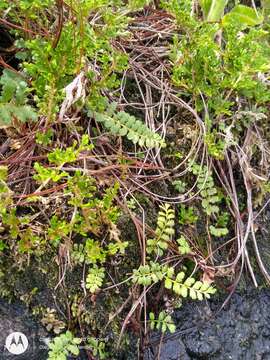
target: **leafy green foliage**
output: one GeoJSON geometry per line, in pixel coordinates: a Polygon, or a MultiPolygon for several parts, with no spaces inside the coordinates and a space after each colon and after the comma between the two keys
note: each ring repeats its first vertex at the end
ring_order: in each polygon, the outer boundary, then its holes
{"type": "Polygon", "coordinates": [[[52,129],[48,129],[45,133],[39,132],[37,132],[36,137],[36,141],[38,144],[47,146],[47,145],[51,144],[52,141],[53,131],[52,129]]]}
{"type": "Polygon", "coordinates": [[[79,350],[78,345],[81,343],[81,339],[73,337],[73,334],[69,331],[67,331],[67,332],[58,336],[54,338],[52,342],[49,343],[49,355],[48,360],[66,360],[68,357],[68,355],[72,355],[77,356],[79,355],[79,350]]]}
{"type": "Polygon", "coordinates": [[[133,269],[133,274],[132,281],[141,285],[147,286],[153,284],[151,283],[156,283],[162,280],[164,277],[167,271],[167,267],[162,267],[159,263],[150,261],[150,263],[146,265],[142,265],[137,269],[133,269]]]}
{"type": "Polygon", "coordinates": [[[99,356],[97,357],[101,360],[105,360],[107,359],[109,355],[105,350],[105,346],[106,346],[105,342],[93,337],[89,337],[91,338],[88,338],[88,342],[87,346],[92,352],[94,356],[99,356]]]}
{"type": "Polygon", "coordinates": [[[78,147],[76,148],[77,143],[75,141],[72,146],[65,149],[61,149],[57,148],[52,152],[48,154],[48,158],[49,162],[54,164],[58,166],[62,166],[66,163],[70,163],[76,161],[79,155],[82,151],[89,151],[93,150],[93,145],[89,144],[89,139],[88,135],[84,134],[78,147]]]}
{"type": "Polygon", "coordinates": [[[218,21],[220,20],[224,13],[224,10],[228,2],[228,0],[200,0],[199,2],[203,10],[204,15],[204,19],[209,22],[213,22],[218,21]]]}
{"type": "Polygon", "coordinates": [[[5,214],[6,212],[7,207],[12,203],[11,192],[11,191],[7,185],[6,180],[7,182],[8,172],[8,168],[5,166],[0,166],[0,215],[5,214]]]}
{"type": "Polygon", "coordinates": [[[182,193],[184,193],[186,188],[186,185],[188,185],[184,182],[180,180],[176,180],[172,182],[172,184],[177,192],[182,193]]]}
{"type": "Polygon", "coordinates": [[[56,170],[58,169],[47,168],[40,164],[36,162],[34,165],[34,170],[35,168],[36,174],[32,178],[41,183],[44,183],[50,181],[57,182],[68,175],[68,173],[64,171],[56,170]]]}
{"type": "Polygon", "coordinates": [[[166,288],[185,298],[189,297],[194,300],[203,300],[203,298],[209,298],[211,294],[215,294],[216,289],[207,283],[202,283],[201,281],[197,281],[192,277],[188,277],[185,279],[186,275],[184,271],[179,272],[175,277],[175,271],[173,267],[169,267],[165,265],[161,265],[155,262],[151,262],[146,265],[142,265],[137,269],[133,271],[133,282],[137,283],[141,285],[148,286],[164,280],[165,289],[166,288]]]}
{"type": "Polygon", "coordinates": [[[89,115],[94,117],[97,121],[102,123],[107,130],[112,134],[118,136],[125,136],[135,144],[137,144],[141,146],[145,146],[150,149],[156,147],[165,147],[166,145],[164,140],[156,133],[151,130],[141,121],[130,115],[126,112],[121,111],[117,112],[111,110],[106,113],[100,113],[89,111],[89,115]]]}
{"type": "Polygon", "coordinates": [[[257,13],[259,12],[254,10],[254,9],[244,5],[238,4],[227,14],[223,17],[222,22],[223,26],[233,25],[235,24],[239,25],[240,24],[242,28],[248,27],[249,26],[253,26],[261,24],[263,21],[263,16],[257,13]]]}
{"type": "Polygon", "coordinates": [[[18,237],[19,235],[18,247],[18,251],[21,253],[25,253],[29,254],[34,253],[34,250],[37,250],[37,255],[39,252],[39,248],[41,248],[42,238],[37,235],[34,232],[31,228],[32,227],[28,227],[23,231],[19,232],[18,237]]]}
{"type": "Polygon", "coordinates": [[[156,234],[155,238],[147,240],[147,245],[146,249],[148,253],[155,253],[159,256],[163,255],[164,250],[166,250],[171,239],[172,235],[174,235],[175,215],[174,211],[169,204],[160,205],[160,209],[158,214],[157,223],[157,227],[155,232],[156,234]]]}
{"type": "MultiPolygon", "coordinates": [[[[63,178],[68,177],[68,173],[60,170],[63,165],[67,163],[71,163],[77,161],[79,156],[82,151],[90,151],[93,149],[93,145],[89,145],[89,139],[87,135],[83,135],[80,144],[76,149],[77,144],[75,141],[72,146],[68,147],[65,149],[61,149],[57,148],[53,151],[48,154],[47,157],[50,163],[56,165],[58,168],[51,168],[47,167],[47,168],[40,164],[36,162],[34,165],[34,169],[36,170],[37,174],[34,175],[33,178],[42,184],[50,181],[57,182],[63,178]]],[[[89,185],[89,180],[85,179],[85,186],[89,185]]],[[[76,173],[74,179],[78,177],[78,173],[76,173]]]]}
{"type": "Polygon", "coordinates": [[[229,231],[228,228],[229,215],[227,212],[223,212],[225,213],[219,215],[216,222],[215,226],[211,225],[210,224],[209,230],[211,234],[217,237],[219,237],[227,235],[229,231]]]}
{"type": "Polygon", "coordinates": [[[210,298],[210,295],[215,293],[216,289],[207,283],[203,283],[200,281],[196,281],[193,277],[189,277],[185,279],[185,272],[179,272],[174,278],[174,269],[172,268],[168,272],[165,281],[165,287],[172,290],[178,295],[180,295],[185,298],[189,296],[192,300],[197,300],[195,299],[202,300],[205,298],[210,298]]]}
{"type": "Polygon", "coordinates": [[[158,318],[155,318],[155,316],[153,312],[150,312],[149,317],[150,325],[150,327],[153,331],[154,329],[161,330],[164,334],[168,329],[170,333],[174,333],[176,329],[176,327],[172,319],[171,315],[167,314],[166,313],[165,311],[161,311],[158,316],[158,318]]]}
{"type": "Polygon", "coordinates": [[[105,249],[101,246],[99,242],[92,239],[86,239],[85,243],[83,244],[74,244],[74,248],[72,252],[72,256],[76,262],[81,263],[85,262],[87,264],[96,264],[97,262],[101,262],[101,263],[105,261],[107,253],[105,249]]]}
{"type": "Polygon", "coordinates": [[[106,268],[102,267],[93,266],[93,267],[89,269],[88,274],[86,278],[86,288],[89,289],[90,293],[94,293],[102,287],[103,281],[105,277],[105,269],[106,268]]]}
{"type": "Polygon", "coordinates": [[[47,233],[48,238],[56,248],[60,242],[60,241],[66,239],[71,230],[71,224],[66,222],[67,221],[59,219],[55,214],[50,220],[50,224],[48,228],[47,233]]]}
{"type": "MultiPolygon", "coordinates": [[[[214,185],[214,180],[211,171],[208,170],[206,166],[201,167],[196,164],[192,164],[192,171],[194,175],[197,175],[197,184],[200,194],[202,198],[201,205],[205,212],[209,216],[213,215],[217,216],[220,212],[220,204],[223,198],[223,196],[214,185]]],[[[228,220],[227,213],[222,214],[224,215],[219,215],[215,225],[210,225],[209,230],[211,234],[217,237],[224,236],[229,233],[228,232],[227,224],[228,220]]]]}
{"type": "Polygon", "coordinates": [[[0,85],[2,85],[0,100],[0,126],[8,126],[12,124],[14,118],[18,121],[23,123],[29,120],[33,121],[37,120],[37,115],[33,108],[27,104],[27,95],[29,90],[26,83],[23,78],[10,70],[5,69],[0,79],[0,85]]]}
{"type": "MultiPolygon", "coordinates": [[[[184,26],[184,35],[181,35],[181,42],[175,37],[171,56],[174,66],[172,79],[176,85],[193,95],[198,112],[206,108],[210,116],[210,128],[215,122],[215,115],[230,115],[232,107],[236,104],[237,96],[245,96],[250,99],[254,98],[260,103],[270,100],[267,91],[267,86],[258,79],[258,73],[268,71],[269,67],[268,61],[270,50],[269,44],[266,40],[266,33],[262,27],[255,28],[254,25],[261,24],[263,19],[261,15],[257,15],[253,8],[238,4],[224,16],[222,23],[205,23],[194,16],[193,21],[189,21],[188,26],[184,26]],[[222,35],[222,47],[217,40],[218,35],[222,35]],[[239,33],[244,27],[246,32],[239,33]]],[[[209,21],[218,21],[222,15],[226,1],[202,0],[201,3],[206,20],[209,15],[209,21]]],[[[175,1],[171,0],[168,7],[182,26],[179,17],[179,6],[175,1]]],[[[188,5],[184,12],[190,17],[190,9],[188,5]]]]}
{"type": "Polygon", "coordinates": [[[221,160],[225,159],[224,158],[224,153],[227,145],[223,138],[220,138],[217,131],[216,130],[212,130],[205,135],[205,144],[206,144],[209,155],[216,159],[221,160]]]}
{"type": "Polygon", "coordinates": [[[196,24],[196,21],[192,15],[192,0],[186,0],[182,1],[174,0],[162,0],[161,3],[162,7],[173,14],[177,20],[177,24],[182,28],[180,29],[188,29],[192,30],[196,24]]]}
{"type": "MultiPolygon", "coordinates": [[[[94,63],[99,64],[97,69],[90,67],[86,72],[87,79],[83,84],[90,83],[88,98],[89,102],[96,105],[98,109],[103,102],[101,91],[116,88],[119,84],[117,73],[125,68],[127,63],[127,56],[111,45],[111,40],[124,33],[128,23],[128,18],[119,1],[116,5],[113,0],[88,1],[80,0],[78,1],[66,1],[66,7],[67,11],[58,41],[55,44],[55,36],[36,36],[18,40],[16,46],[20,48],[24,58],[23,69],[32,81],[32,87],[36,95],[35,100],[42,114],[46,114],[49,120],[54,120],[65,95],[63,91],[81,71],[86,71],[85,64],[94,63]],[[99,11],[99,24],[89,22],[89,14],[99,11]]],[[[54,17],[47,17],[48,13],[55,14],[58,10],[54,1],[48,1],[44,2],[34,1],[34,5],[29,8],[29,1],[25,4],[20,0],[15,7],[11,7],[9,15],[17,20],[18,11],[35,22],[42,35],[44,31],[44,25],[50,29],[54,24],[54,17]]]]}
{"type": "MultiPolygon", "coordinates": [[[[8,211],[9,206],[12,204],[12,193],[8,186],[6,182],[8,177],[8,167],[6,166],[0,166],[0,220],[2,216],[2,218],[3,224],[7,220],[9,212],[8,211]]],[[[4,241],[1,238],[0,243],[0,251],[2,251],[7,247],[4,241]]],[[[15,224],[16,222],[16,216],[15,218],[15,224]]]]}
{"type": "Polygon", "coordinates": [[[178,240],[177,238],[178,248],[178,249],[181,255],[183,255],[190,254],[192,251],[190,247],[188,242],[184,236],[182,234],[178,240]]]}
{"type": "Polygon", "coordinates": [[[182,204],[180,206],[178,218],[179,218],[179,222],[181,225],[194,224],[195,224],[198,218],[194,211],[195,211],[193,207],[190,206],[188,207],[182,204]]]}
{"type": "Polygon", "coordinates": [[[192,173],[197,176],[197,186],[200,191],[200,195],[202,196],[202,201],[201,203],[203,208],[207,215],[215,214],[219,212],[219,207],[218,205],[222,199],[217,190],[214,184],[214,180],[212,176],[211,171],[209,171],[205,165],[201,168],[198,164],[193,164],[192,169],[192,173]]]}

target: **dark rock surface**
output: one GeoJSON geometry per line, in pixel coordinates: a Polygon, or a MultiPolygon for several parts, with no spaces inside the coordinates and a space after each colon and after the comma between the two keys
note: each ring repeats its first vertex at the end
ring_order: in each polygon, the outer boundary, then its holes
{"type": "MultiPolygon", "coordinates": [[[[223,302],[220,298],[205,302],[190,302],[184,305],[174,316],[175,320],[178,325],[176,334],[165,336],[163,342],[160,352],[160,360],[193,360],[197,359],[214,360],[270,360],[270,289],[263,289],[259,291],[251,290],[243,294],[235,293],[225,307],[219,310],[223,302]]],[[[152,346],[145,351],[145,360],[152,360],[158,358],[159,339],[153,337],[152,341],[152,346]]]]}
{"type": "Polygon", "coordinates": [[[47,335],[43,328],[38,325],[32,318],[29,314],[25,307],[18,303],[14,304],[9,304],[2,300],[0,300],[0,359],[3,360],[16,360],[43,360],[47,359],[47,347],[45,341],[47,335]],[[13,332],[21,332],[27,337],[29,344],[26,351],[22,354],[18,355],[11,354],[6,348],[5,345],[6,337],[13,332]]]}
{"type": "MultiPolygon", "coordinates": [[[[251,290],[241,294],[235,293],[227,305],[220,310],[223,300],[219,297],[206,302],[188,302],[178,311],[173,315],[177,326],[177,332],[172,335],[165,335],[160,351],[160,360],[194,360],[198,359],[207,360],[270,360],[270,289],[251,290]]],[[[44,340],[49,338],[45,330],[37,324],[29,314],[25,307],[17,303],[10,305],[0,299],[0,360],[10,359],[19,360],[47,360],[47,348],[44,340]],[[5,347],[5,340],[8,335],[15,331],[24,333],[28,338],[29,346],[26,352],[20,355],[11,355],[5,347]]],[[[154,334],[151,340],[151,346],[146,349],[144,359],[149,360],[157,359],[160,339],[154,334]]],[[[120,360],[129,360],[133,357],[127,352],[118,356],[120,360]]],[[[88,358],[82,354],[81,359],[88,358]]]]}

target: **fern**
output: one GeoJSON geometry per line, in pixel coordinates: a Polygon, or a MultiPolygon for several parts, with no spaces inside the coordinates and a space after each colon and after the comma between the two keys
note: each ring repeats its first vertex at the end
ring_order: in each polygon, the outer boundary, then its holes
{"type": "Polygon", "coordinates": [[[12,103],[7,103],[9,104],[0,104],[0,126],[7,126],[11,124],[14,117],[15,118],[21,122],[25,122],[29,120],[35,121],[37,119],[37,115],[31,107],[27,105],[19,105],[21,106],[10,104],[12,103]]]}
{"type": "Polygon", "coordinates": [[[35,121],[37,119],[37,115],[32,106],[26,105],[27,99],[27,93],[28,91],[27,84],[20,76],[9,70],[5,69],[0,79],[0,85],[2,85],[0,100],[0,126],[7,126],[11,124],[14,117],[21,122],[25,122],[29,120],[35,121]]]}
{"type": "Polygon", "coordinates": [[[81,342],[81,338],[75,338],[71,332],[67,330],[67,332],[60,335],[54,338],[49,344],[49,353],[48,360],[66,360],[69,356],[71,354],[76,356],[77,357],[78,356],[80,351],[78,346],[81,342]]]}
{"type": "Polygon", "coordinates": [[[209,230],[212,235],[218,237],[224,236],[228,234],[229,230],[228,229],[228,225],[229,215],[227,212],[223,212],[222,214],[218,216],[215,226],[211,225],[209,226],[209,230]]]}
{"type": "Polygon", "coordinates": [[[200,191],[200,194],[202,198],[202,206],[207,215],[211,215],[219,212],[219,208],[218,204],[220,203],[221,199],[215,186],[213,177],[212,176],[212,172],[205,166],[201,167],[197,164],[192,164],[191,169],[192,173],[197,176],[197,186],[200,191]]]}
{"type": "Polygon", "coordinates": [[[202,300],[205,298],[210,298],[210,295],[215,293],[216,289],[209,284],[205,282],[197,281],[192,277],[188,277],[184,280],[186,276],[184,271],[179,272],[175,277],[175,271],[173,267],[169,267],[166,265],[161,265],[155,262],[151,262],[146,265],[142,265],[137,269],[133,271],[132,282],[145,286],[157,283],[164,280],[165,289],[166,288],[185,298],[189,297],[194,300],[202,300]]]}
{"type": "Polygon", "coordinates": [[[160,210],[158,215],[157,224],[156,234],[155,238],[147,240],[147,245],[146,249],[148,253],[155,253],[159,256],[162,256],[164,251],[168,248],[168,243],[171,239],[172,235],[174,235],[175,215],[174,211],[169,204],[164,204],[166,205],[160,206],[160,210]]]}
{"type": "Polygon", "coordinates": [[[190,254],[192,251],[190,247],[188,242],[182,234],[178,240],[177,238],[178,248],[178,249],[181,255],[183,255],[190,254]]]}
{"type": "MultiPolygon", "coordinates": [[[[201,204],[206,214],[209,216],[216,214],[216,215],[220,213],[220,209],[219,205],[223,197],[224,196],[220,195],[216,187],[215,186],[213,177],[212,172],[208,170],[206,166],[201,167],[196,164],[191,165],[191,170],[194,175],[197,175],[197,184],[202,200],[201,204]]],[[[223,236],[228,234],[228,230],[226,226],[228,221],[227,214],[224,214],[219,216],[215,226],[210,224],[209,230],[211,234],[217,237],[223,236]]]]}
{"type": "Polygon", "coordinates": [[[106,129],[112,134],[118,136],[125,136],[135,144],[139,144],[139,146],[145,146],[150,149],[156,147],[165,147],[166,145],[165,141],[161,137],[160,135],[156,133],[151,130],[141,121],[137,119],[133,116],[124,111],[116,112],[112,110],[105,113],[101,113],[93,112],[89,111],[88,114],[96,119],[96,121],[101,122],[106,129]]]}
{"type": "Polygon", "coordinates": [[[159,314],[157,320],[153,312],[150,312],[149,316],[150,326],[150,327],[153,331],[156,327],[157,330],[161,330],[163,334],[164,333],[168,330],[167,329],[172,333],[174,333],[176,329],[176,327],[172,319],[171,315],[167,314],[166,313],[165,311],[161,311],[159,314]]]}
{"type": "Polygon", "coordinates": [[[92,293],[94,293],[101,288],[105,275],[105,268],[101,267],[101,268],[96,267],[98,266],[93,266],[89,271],[86,280],[86,288],[92,293]]]}
{"type": "Polygon", "coordinates": [[[173,277],[174,269],[170,270],[172,271],[168,271],[167,276],[165,280],[165,287],[174,291],[178,295],[180,295],[185,298],[189,296],[192,300],[197,300],[195,299],[202,300],[205,298],[210,298],[210,295],[215,293],[216,289],[209,284],[198,281],[191,277],[189,277],[184,281],[185,275],[183,271],[178,273],[175,278],[173,277]]]}
{"type": "Polygon", "coordinates": [[[138,269],[134,269],[133,272],[132,281],[141,285],[147,286],[160,281],[163,280],[164,277],[168,269],[167,266],[163,266],[159,264],[154,262],[150,262],[150,264],[145,265],[141,265],[138,269]]]}
{"type": "Polygon", "coordinates": [[[229,232],[227,228],[221,228],[211,225],[210,224],[209,230],[212,235],[218,237],[224,236],[228,234],[228,232],[229,232]]]}

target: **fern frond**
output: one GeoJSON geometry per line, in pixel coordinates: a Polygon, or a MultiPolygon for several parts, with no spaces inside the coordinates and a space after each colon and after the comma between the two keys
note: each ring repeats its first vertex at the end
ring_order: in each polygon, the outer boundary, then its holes
{"type": "Polygon", "coordinates": [[[156,283],[162,280],[163,280],[164,277],[167,271],[167,267],[154,262],[150,262],[149,264],[145,265],[141,265],[138,269],[134,269],[133,272],[132,281],[141,285],[147,286],[153,284],[151,283],[156,283]]]}
{"type": "Polygon", "coordinates": [[[168,247],[168,244],[174,234],[175,216],[175,211],[171,208],[169,204],[164,204],[166,205],[160,206],[160,210],[158,214],[156,233],[156,238],[148,239],[147,242],[146,251],[149,253],[155,253],[159,256],[162,256],[164,252],[168,247]]]}
{"type": "Polygon", "coordinates": [[[184,236],[182,234],[179,239],[176,240],[178,244],[178,249],[181,255],[183,255],[190,254],[192,251],[188,242],[184,236]]]}
{"type": "Polygon", "coordinates": [[[219,203],[221,202],[221,198],[216,187],[215,186],[213,177],[211,171],[205,166],[201,167],[200,165],[196,164],[192,164],[191,169],[192,173],[197,176],[197,186],[200,191],[200,194],[202,198],[202,202],[201,203],[204,210],[207,215],[217,214],[219,211],[219,203]]]}
{"type": "Polygon", "coordinates": [[[173,278],[172,273],[168,273],[165,282],[165,287],[174,291],[178,295],[180,295],[185,298],[189,296],[192,300],[197,300],[195,299],[202,300],[205,298],[210,298],[210,295],[215,293],[216,289],[209,284],[198,281],[191,277],[189,277],[184,281],[185,276],[185,272],[179,272],[175,278],[173,278]]]}
{"type": "Polygon", "coordinates": [[[135,144],[137,144],[140,146],[144,146],[150,149],[156,147],[166,147],[166,144],[159,134],[156,133],[151,130],[141,121],[137,119],[133,116],[123,111],[116,113],[96,113],[98,112],[93,113],[89,112],[97,121],[102,123],[105,128],[112,134],[118,136],[125,136],[135,144]]]}
{"type": "Polygon", "coordinates": [[[101,267],[93,266],[89,271],[87,276],[86,279],[86,288],[92,293],[94,293],[101,288],[105,275],[105,268],[101,267]]]}
{"type": "Polygon", "coordinates": [[[171,316],[164,311],[161,311],[159,314],[157,320],[153,312],[150,312],[149,317],[150,325],[150,327],[153,331],[156,327],[157,330],[161,330],[163,334],[164,333],[168,330],[172,333],[174,333],[176,329],[176,327],[171,316]]]}

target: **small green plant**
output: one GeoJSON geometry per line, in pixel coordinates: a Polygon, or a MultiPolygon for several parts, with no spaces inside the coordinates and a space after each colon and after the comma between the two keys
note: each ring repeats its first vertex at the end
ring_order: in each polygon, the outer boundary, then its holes
{"type": "Polygon", "coordinates": [[[105,277],[105,269],[106,268],[102,267],[93,266],[93,267],[89,269],[88,274],[86,278],[86,288],[89,289],[90,293],[94,293],[98,291],[101,287],[103,283],[103,281],[105,277]]]}
{"type": "Polygon", "coordinates": [[[215,186],[213,177],[212,172],[208,170],[206,166],[201,167],[196,164],[192,164],[192,173],[197,176],[197,184],[200,194],[202,198],[201,203],[202,207],[206,214],[210,217],[214,215],[216,220],[215,219],[215,224],[211,224],[209,227],[209,230],[212,235],[219,237],[227,235],[229,231],[227,227],[228,219],[228,214],[226,213],[220,215],[220,206],[223,196],[218,190],[215,186]]]}
{"type": "Polygon", "coordinates": [[[146,265],[142,265],[137,269],[133,271],[133,282],[137,283],[141,285],[148,286],[164,280],[164,284],[167,289],[171,290],[175,293],[185,298],[189,297],[194,300],[202,300],[205,298],[210,298],[210,295],[215,293],[216,289],[208,283],[204,283],[200,281],[196,281],[194,277],[186,277],[184,270],[175,275],[175,271],[173,267],[169,267],[165,265],[161,265],[155,262],[151,262],[146,265]]]}
{"type": "Polygon", "coordinates": [[[103,360],[109,359],[108,358],[109,354],[105,351],[105,342],[93,337],[89,337],[88,340],[87,346],[92,352],[95,357],[98,356],[98,359],[103,360]]]}
{"type": "Polygon", "coordinates": [[[179,222],[182,226],[183,225],[195,224],[198,218],[198,217],[195,213],[195,212],[194,208],[190,206],[188,207],[182,204],[181,203],[179,210],[179,214],[178,216],[179,222]]]}
{"type": "Polygon", "coordinates": [[[149,262],[151,263],[144,265],[140,265],[139,269],[134,269],[133,272],[132,281],[141,285],[147,286],[153,284],[151,283],[156,283],[164,279],[164,277],[168,269],[166,266],[163,266],[156,262],[149,262]]]}
{"type": "Polygon", "coordinates": [[[126,136],[128,140],[131,140],[134,144],[138,144],[140,146],[144,146],[150,149],[156,147],[165,147],[166,145],[164,140],[156,133],[151,130],[141,121],[130,115],[126,112],[121,111],[117,112],[112,108],[106,113],[100,113],[89,111],[89,115],[95,117],[96,121],[101,122],[108,131],[112,134],[118,136],[126,136]]]}
{"type": "Polygon", "coordinates": [[[184,193],[186,189],[187,184],[183,181],[179,180],[176,180],[172,182],[172,184],[177,192],[182,193],[184,193]]]}
{"type": "Polygon", "coordinates": [[[176,240],[178,245],[178,249],[181,255],[186,255],[191,253],[192,251],[188,242],[184,236],[182,234],[179,239],[176,240]]]}
{"type": "Polygon", "coordinates": [[[37,115],[35,111],[31,106],[26,104],[28,100],[27,97],[29,90],[27,84],[22,76],[15,73],[10,70],[5,69],[2,76],[0,78],[0,84],[2,87],[0,98],[0,126],[8,126],[12,125],[15,121],[23,123],[29,120],[36,121],[37,119],[37,115]]]}
{"type": "Polygon", "coordinates": [[[53,135],[53,130],[51,129],[49,129],[45,132],[37,132],[36,135],[36,140],[37,144],[43,145],[46,146],[51,144],[53,135]]]}
{"type": "Polygon", "coordinates": [[[169,243],[171,239],[174,234],[175,216],[174,210],[170,206],[169,204],[160,205],[160,209],[158,215],[157,221],[156,236],[153,238],[147,240],[147,247],[146,249],[149,254],[154,253],[158,255],[158,256],[162,256],[164,252],[168,247],[169,243]]]}
{"type": "Polygon", "coordinates": [[[152,312],[149,313],[149,314],[150,327],[153,331],[154,329],[161,330],[164,334],[168,329],[170,333],[174,333],[176,331],[176,327],[172,319],[171,315],[167,314],[166,313],[165,311],[161,311],[158,316],[159,317],[155,318],[155,314],[152,312]]]}
{"type": "Polygon", "coordinates": [[[34,169],[36,172],[36,173],[33,177],[33,179],[41,183],[41,184],[46,183],[50,181],[55,182],[57,182],[68,175],[68,173],[64,171],[61,171],[57,169],[48,168],[36,162],[34,165],[34,169]]]}
{"type": "Polygon", "coordinates": [[[48,239],[53,245],[53,246],[57,247],[61,241],[62,240],[66,239],[71,230],[71,224],[66,222],[66,220],[62,220],[60,219],[55,215],[54,214],[50,220],[50,224],[47,230],[47,235],[48,239]]]}
{"type": "Polygon", "coordinates": [[[42,325],[45,326],[47,331],[52,331],[56,334],[57,334],[61,333],[66,326],[66,324],[62,321],[57,318],[57,314],[55,309],[47,308],[46,308],[42,314],[43,316],[41,320],[42,325]]]}
{"type": "Polygon", "coordinates": [[[201,167],[196,164],[192,164],[192,173],[197,176],[197,186],[200,191],[200,195],[202,196],[202,201],[201,203],[203,208],[207,215],[215,214],[219,212],[219,204],[222,199],[217,190],[214,184],[214,180],[212,176],[211,170],[210,170],[205,166],[201,167]]]}
{"type": "Polygon", "coordinates": [[[181,295],[183,298],[189,297],[194,300],[199,299],[197,300],[202,300],[205,298],[210,298],[210,296],[216,292],[216,289],[209,284],[198,281],[191,277],[186,278],[185,272],[181,271],[174,278],[174,269],[170,268],[165,279],[165,288],[173,290],[177,295],[181,295]]]}
{"type": "Polygon", "coordinates": [[[7,184],[8,170],[7,166],[0,166],[0,215],[6,214],[8,206],[12,204],[12,193],[7,184]]]}
{"type": "Polygon", "coordinates": [[[75,338],[71,332],[67,330],[67,332],[60,335],[54,338],[49,344],[49,355],[48,360],[66,360],[70,354],[71,355],[78,356],[79,354],[79,349],[78,345],[81,343],[81,339],[77,338],[75,338]]]}

